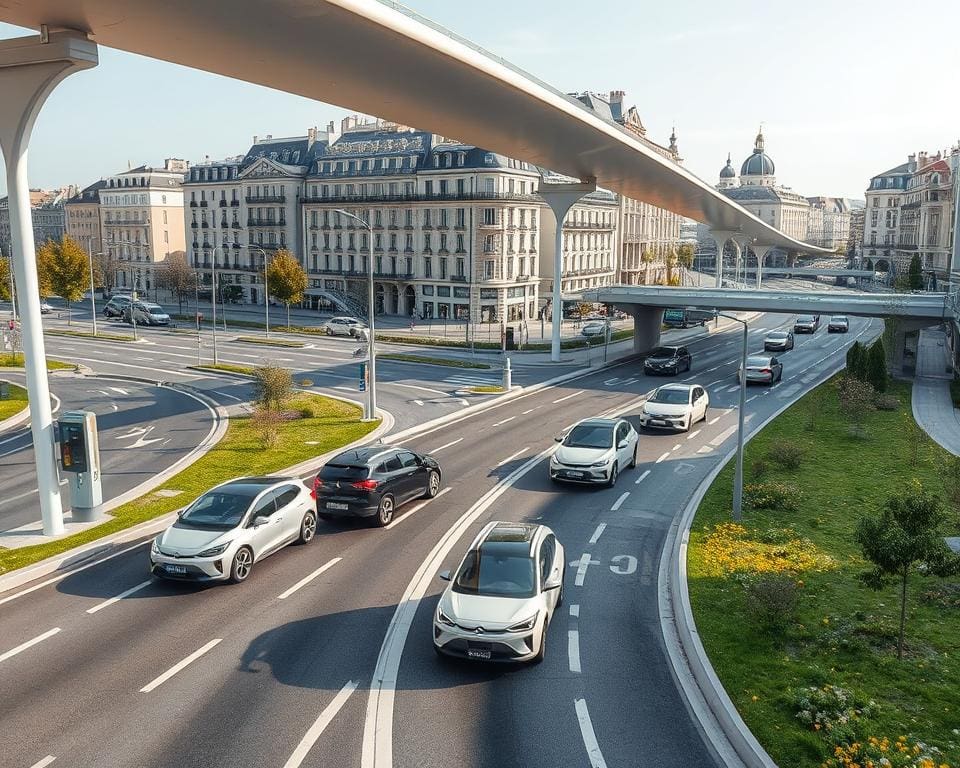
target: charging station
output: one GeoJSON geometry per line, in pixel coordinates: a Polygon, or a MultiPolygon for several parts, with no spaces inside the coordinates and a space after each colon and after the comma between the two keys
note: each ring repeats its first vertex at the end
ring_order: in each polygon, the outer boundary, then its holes
{"type": "Polygon", "coordinates": [[[66,411],[58,419],[60,456],[62,471],[68,474],[73,522],[93,522],[102,516],[101,470],[96,415],[93,411],[66,411]]]}

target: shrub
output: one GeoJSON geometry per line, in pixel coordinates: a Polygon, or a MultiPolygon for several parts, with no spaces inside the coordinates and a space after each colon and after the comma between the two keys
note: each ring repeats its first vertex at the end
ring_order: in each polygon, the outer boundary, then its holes
{"type": "Polygon", "coordinates": [[[797,573],[808,571],[827,571],[836,568],[836,560],[822,552],[808,539],[798,538],[791,529],[773,529],[762,534],[735,523],[723,523],[715,526],[707,531],[702,550],[704,567],[707,574],[713,576],[732,574],[797,573]],[[764,542],[763,538],[773,538],[764,542]]]}
{"type": "Polygon", "coordinates": [[[870,347],[868,353],[865,378],[877,392],[882,393],[886,391],[889,377],[887,372],[886,355],[882,338],[878,338],[870,347]]]}
{"type": "Polygon", "coordinates": [[[764,574],[745,580],[744,585],[747,611],[760,626],[769,630],[782,630],[796,617],[798,598],[798,585],[793,577],[780,573],[764,574]]]}
{"type": "Polygon", "coordinates": [[[860,719],[874,716],[878,709],[876,702],[864,699],[848,689],[828,684],[820,687],[811,686],[793,690],[792,701],[798,719],[812,730],[820,732],[834,744],[853,740],[861,729],[860,719]]]}
{"type": "Polygon", "coordinates": [[[842,377],[838,384],[838,397],[842,410],[852,424],[861,426],[866,416],[874,407],[875,390],[870,384],[851,377],[842,377]]]}
{"type": "Polygon", "coordinates": [[[900,406],[900,402],[895,396],[883,394],[878,394],[875,399],[874,403],[876,410],[887,411],[895,411],[900,406]]]}
{"type": "Polygon", "coordinates": [[[306,419],[310,419],[315,417],[315,410],[312,405],[308,405],[300,408],[299,413],[300,418],[306,419]]]}
{"type": "Polygon", "coordinates": [[[796,512],[799,508],[801,492],[793,486],[777,482],[762,482],[758,483],[748,484],[744,488],[744,502],[746,506],[756,510],[779,510],[785,512],[796,512]]]}
{"type": "Polygon", "coordinates": [[[799,468],[802,462],[804,452],[803,448],[791,442],[782,440],[773,444],[767,452],[765,458],[769,461],[783,469],[788,470],[794,470],[799,468]]]}
{"type": "Polygon", "coordinates": [[[304,378],[299,381],[299,385],[302,387],[311,387],[314,385],[314,381],[308,378],[304,378]]]}
{"type": "Polygon", "coordinates": [[[751,465],[751,475],[755,480],[759,480],[763,478],[767,472],[768,466],[764,459],[755,459],[751,465]]]}
{"type": "Polygon", "coordinates": [[[254,394],[254,400],[258,407],[278,412],[282,410],[284,404],[293,393],[293,381],[291,372],[287,369],[271,365],[255,367],[252,371],[254,394]]]}
{"type": "Polygon", "coordinates": [[[870,736],[864,739],[852,740],[832,739],[837,745],[832,756],[822,764],[823,768],[847,768],[851,766],[873,766],[883,768],[949,768],[949,764],[943,761],[943,752],[936,747],[928,745],[920,741],[910,740],[902,734],[895,741],[885,737],[870,736]]]}
{"type": "Polygon", "coordinates": [[[282,414],[276,411],[260,407],[257,407],[250,417],[259,440],[264,448],[271,448],[276,445],[279,437],[279,428],[284,418],[282,414]]]}
{"type": "Polygon", "coordinates": [[[866,361],[866,350],[860,341],[855,341],[848,351],[846,357],[846,369],[849,375],[857,379],[863,380],[865,375],[866,361]]]}

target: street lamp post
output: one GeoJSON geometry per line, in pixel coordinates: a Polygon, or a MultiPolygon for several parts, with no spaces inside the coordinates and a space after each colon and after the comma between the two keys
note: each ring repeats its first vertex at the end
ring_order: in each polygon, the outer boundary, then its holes
{"type": "Polygon", "coordinates": [[[226,262],[226,257],[224,249],[222,245],[214,245],[212,251],[212,290],[211,294],[212,304],[212,335],[213,357],[213,364],[218,366],[217,329],[216,314],[217,292],[217,270],[216,253],[218,248],[224,256],[226,262]]]}
{"type": "MultiPolygon", "coordinates": [[[[87,236],[88,246],[87,248],[88,256],[90,282],[92,321],[92,333],[95,338],[97,335],[97,324],[95,298],[94,295],[95,291],[95,287],[92,244],[93,236],[87,236]]],[[[102,255],[102,252],[98,252],[98,256],[102,255]]]]}
{"type": "Polygon", "coordinates": [[[372,225],[361,218],[342,209],[335,209],[335,212],[356,222],[368,230],[368,323],[369,329],[368,352],[368,365],[367,400],[366,411],[364,415],[365,420],[376,420],[376,402],[375,347],[374,289],[373,244],[374,237],[372,225]]]}
{"type": "Polygon", "coordinates": [[[246,246],[249,249],[259,250],[263,257],[264,271],[264,291],[265,313],[265,334],[268,338],[270,331],[269,316],[269,294],[267,268],[268,268],[268,255],[264,249],[249,242],[246,246]]]}
{"type": "Polygon", "coordinates": [[[743,327],[743,337],[741,365],[739,378],[740,387],[738,421],[736,465],[734,484],[733,511],[733,519],[737,522],[742,520],[744,430],[747,374],[746,367],[748,344],[748,326],[747,322],[735,316],[715,311],[716,318],[722,317],[741,323],[743,327]]]}

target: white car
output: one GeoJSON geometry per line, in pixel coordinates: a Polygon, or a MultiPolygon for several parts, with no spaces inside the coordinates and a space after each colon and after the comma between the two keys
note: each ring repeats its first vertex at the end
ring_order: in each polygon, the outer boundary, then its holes
{"type": "Polygon", "coordinates": [[[52,306],[45,302],[41,302],[40,306],[40,310],[41,314],[51,314],[54,310],[52,306]]]}
{"type": "Polygon", "coordinates": [[[555,481],[565,481],[581,483],[604,483],[610,486],[614,485],[620,472],[625,468],[635,468],[639,435],[630,423],[622,419],[593,418],[580,421],[564,436],[556,438],[561,444],[551,458],[549,466],[550,480],[555,481]]]}
{"type": "Polygon", "coordinates": [[[435,651],[439,654],[486,661],[542,661],[545,655],[547,629],[555,611],[562,603],[565,566],[564,549],[551,529],[543,525],[494,521],[487,524],[474,540],[453,576],[447,570],[439,576],[450,583],[440,598],[433,620],[433,642],[435,651]]]}
{"type": "Polygon", "coordinates": [[[608,321],[604,320],[592,320],[582,325],[581,334],[586,337],[599,336],[603,336],[609,327],[608,321]]]}
{"type": "Polygon", "coordinates": [[[325,332],[328,336],[338,335],[347,336],[357,336],[359,331],[367,327],[364,323],[355,318],[349,317],[334,317],[325,323],[323,327],[325,332]]]}
{"type": "Polygon", "coordinates": [[[219,485],[202,495],[179,514],[178,520],[153,541],[150,554],[151,572],[161,578],[194,581],[229,580],[236,583],[246,580],[254,564],[294,541],[305,544],[312,540],[316,532],[317,520],[312,494],[300,479],[286,477],[252,477],[235,479],[219,485]]]}
{"type": "Polygon", "coordinates": [[[657,428],[684,431],[689,431],[693,424],[705,419],[709,405],[709,395],[701,385],[676,383],[660,386],[644,404],[640,417],[641,426],[647,428],[657,428]]]}

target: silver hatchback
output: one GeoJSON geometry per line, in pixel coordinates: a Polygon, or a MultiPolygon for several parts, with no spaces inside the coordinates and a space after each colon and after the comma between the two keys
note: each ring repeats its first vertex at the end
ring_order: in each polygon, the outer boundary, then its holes
{"type": "MultiPolygon", "coordinates": [[[[752,355],[747,358],[746,365],[746,383],[755,382],[771,384],[778,382],[782,379],[783,366],[776,357],[767,355],[752,355]]],[[[738,371],[737,380],[739,384],[743,371],[743,366],[738,371]]]]}

